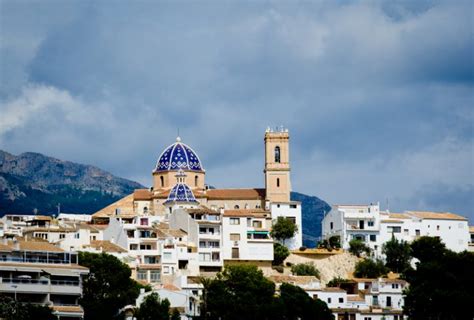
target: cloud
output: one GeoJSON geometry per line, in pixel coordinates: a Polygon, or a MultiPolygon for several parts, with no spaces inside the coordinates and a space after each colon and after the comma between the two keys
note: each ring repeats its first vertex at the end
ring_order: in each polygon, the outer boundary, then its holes
{"type": "MultiPolygon", "coordinates": [[[[229,2],[189,4],[140,2],[110,5],[108,1],[28,4],[4,1],[1,20],[0,62],[5,80],[0,88],[0,112],[7,115],[0,120],[0,146],[12,152],[37,151],[66,159],[94,164],[149,185],[151,171],[158,155],[165,146],[173,142],[178,128],[184,141],[196,149],[204,163],[210,183],[219,186],[263,186],[263,132],[267,126],[284,124],[290,128],[294,190],[320,196],[331,202],[383,202],[388,197],[394,210],[412,209],[423,203],[430,207],[433,201],[415,202],[414,197],[430,197],[422,192],[444,186],[450,190],[468,190],[472,182],[474,75],[471,5],[469,1],[314,2],[284,3],[280,2],[244,3],[229,2]]],[[[458,208],[454,196],[452,201],[446,198],[447,207],[458,208]]]]}

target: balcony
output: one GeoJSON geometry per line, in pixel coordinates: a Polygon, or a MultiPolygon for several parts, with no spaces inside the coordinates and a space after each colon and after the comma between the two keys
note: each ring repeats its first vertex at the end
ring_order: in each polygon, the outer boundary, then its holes
{"type": "Polygon", "coordinates": [[[80,295],[82,293],[82,289],[78,280],[60,280],[38,279],[7,278],[0,278],[0,291],[4,292],[29,293],[39,293],[72,294],[76,294],[80,295]]]}

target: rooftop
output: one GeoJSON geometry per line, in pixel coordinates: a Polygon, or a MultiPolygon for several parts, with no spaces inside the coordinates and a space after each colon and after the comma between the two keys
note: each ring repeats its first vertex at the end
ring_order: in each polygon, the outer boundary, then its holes
{"type": "Polygon", "coordinates": [[[260,200],[265,198],[265,189],[251,188],[253,189],[210,189],[206,191],[206,195],[209,200],[221,200],[225,199],[248,200],[260,200]]]}
{"type": "Polygon", "coordinates": [[[104,252],[108,252],[123,253],[127,252],[127,250],[118,245],[111,242],[107,240],[92,240],[89,247],[93,248],[98,249],[104,252]]]}
{"type": "Polygon", "coordinates": [[[268,211],[266,211],[262,209],[235,209],[231,210],[224,210],[223,216],[226,217],[250,217],[263,218],[267,218],[267,217],[271,218],[270,214],[272,214],[268,211]]]}
{"type": "Polygon", "coordinates": [[[407,214],[409,214],[418,218],[425,219],[447,220],[462,220],[467,221],[467,218],[466,218],[462,216],[447,212],[440,213],[438,212],[417,211],[416,211],[407,211],[407,214]]]}

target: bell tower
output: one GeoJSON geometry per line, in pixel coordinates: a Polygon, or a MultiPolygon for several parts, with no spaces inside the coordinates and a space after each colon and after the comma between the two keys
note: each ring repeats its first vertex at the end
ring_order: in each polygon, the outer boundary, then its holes
{"type": "Polygon", "coordinates": [[[272,202],[290,202],[290,196],[291,187],[290,176],[289,153],[289,131],[282,126],[274,130],[267,127],[264,140],[265,144],[265,168],[264,170],[265,176],[266,200],[272,202]]]}

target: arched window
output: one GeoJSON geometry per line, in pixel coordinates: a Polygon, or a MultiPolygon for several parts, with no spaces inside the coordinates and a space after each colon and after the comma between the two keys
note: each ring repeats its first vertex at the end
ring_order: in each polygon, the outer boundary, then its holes
{"type": "Polygon", "coordinates": [[[164,177],[162,176],[160,176],[161,187],[164,187],[164,177]]]}
{"type": "Polygon", "coordinates": [[[148,213],[148,207],[144,207],[143,209],[143,213],[146,214],[148,213]]]}
{"type": "Polygon", "coordinates": [[[277,178],[276,183],[277,187],[280,187],[280,178],[277,178]]]}
{"type": "Polygon", "coordinates": [[[276,163],[280,163],[280,147],[278,146],[276,146],[274,151],[274,155],[275,161],[276,163]]]}
{"type": "Polygon", "coordinates": [[[196,174],[195,179],[195,185],[197,188],[198,184],[198,177],[196,174]]]}
{"type": "Polygon", "coordinates": [[[235,209],[239,209],[239,205],[235,205],[234,208],[235,209]]]}

